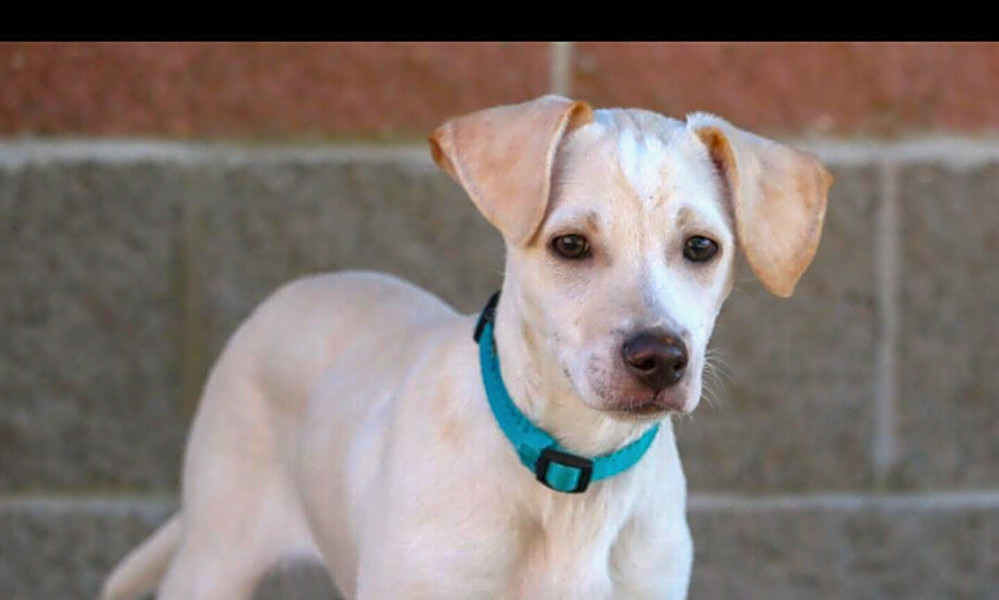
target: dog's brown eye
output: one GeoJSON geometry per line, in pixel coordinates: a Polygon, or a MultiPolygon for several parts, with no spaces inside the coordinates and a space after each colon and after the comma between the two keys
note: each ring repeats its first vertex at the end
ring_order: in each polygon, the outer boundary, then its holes
{"type": "Polygon", "coordinates": [[[575,260],[586,258],[590,255],[590,247],[588,241],[583,236],[575,234],[570,234],[557,237],[552,240],[552,248],[555,253],[563,258],[575,260]]]}
{"type": "Polygon", "coordinates": [[[712,259],[718,250],[718,246],[716,242],[708,238],[701,236],[692,236],[686,241],[683,253],[684,257],[693,262],[706,262],[712,259]]]}

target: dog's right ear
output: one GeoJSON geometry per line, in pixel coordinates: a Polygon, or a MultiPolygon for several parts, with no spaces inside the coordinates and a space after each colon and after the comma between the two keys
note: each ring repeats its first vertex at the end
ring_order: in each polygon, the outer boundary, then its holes
{"type": "Polygon", "coordinates": [[[448,120],[428,138],[434,161],[461,184],[479,210],[502,234],[509,244],[520,245],[529,241],[541,224],[549,199],[552,170],[558,145],[567,132],[593,120],[592,108],[587,104],[552,95],[548,95],[528,102],[491,108],[448,120]]]}

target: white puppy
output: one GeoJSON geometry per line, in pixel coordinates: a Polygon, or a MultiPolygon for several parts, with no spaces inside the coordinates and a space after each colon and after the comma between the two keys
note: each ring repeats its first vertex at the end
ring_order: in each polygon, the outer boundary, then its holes
{"type": "Polygon", "coordinates": [[[768,291],[787,297],[817,250],[831,177],[815,158],[740,130],[713,115],[693,114],[685,123],[643,110],[593,110],[586,104],[550,95],[526,103],[489,109],[448,121],[430,137],[434,160],[462,185],[484,216],[500,230],[507,247],[505,277],[495,317],[482,320],[481,346],[472,338],[478,317],[459,315],[434,296],[395,278],[365,272],[305,278],[282,288],[258,308],[233,336],[209,377],[186,451],[181,511],[119,565],[104,587],[103,598],[126,598],[158,586],[162,600],[248,598],[261,575],[283,557],[298,554],[323,561],[345,597],[362,599],[459,598],[546,599],[683,598],[688,590],[693,547],[685,517],[685,482],[669,417],[698,405],[706,348],[718,311],[729,292],[737,247],[768,291]]]}

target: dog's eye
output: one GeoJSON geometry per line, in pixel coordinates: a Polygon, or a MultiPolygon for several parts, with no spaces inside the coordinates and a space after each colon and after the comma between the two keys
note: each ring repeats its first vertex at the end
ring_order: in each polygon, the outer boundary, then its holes
{"type": "Polygon", "coordinates": [[[564,258],[574,260],[582,259],[590,256],[590,247],[588,241],[583,236],[575,234],[571,234],[555,237],[551,243],[551,247],[556,254],[564,258]]]}
{"type": "Polygon", "coordinates": [[[701,236],[692,236],[686,240],[683,252],[684,257],[693,262],[706,262],[712,259],[718,251],[718,244],[714,241],[708,238],[701,236]]]}

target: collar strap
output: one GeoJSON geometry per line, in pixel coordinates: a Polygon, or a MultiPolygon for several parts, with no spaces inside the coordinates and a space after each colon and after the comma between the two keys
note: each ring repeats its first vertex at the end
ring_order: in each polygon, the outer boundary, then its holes
{"type": "Polygon", "coordinates": [[[536,475],[538,481],[553,490],[568,493],[584,492],[590,483],[613,476],[626,470],[638,462],[651,444],[659,429],[657,423],[637,440],[615,452],[590,459],[573,454],[562,448],[550,434],[532,424],[513,402],[502,379],[493,333],[496,307],[500,298],[497,291],[490,299],[480,316],[475,331],[474,340],[479,343],[481,372],[490,407],[501,429],[512,444],[523,464],[536,475]]]}

